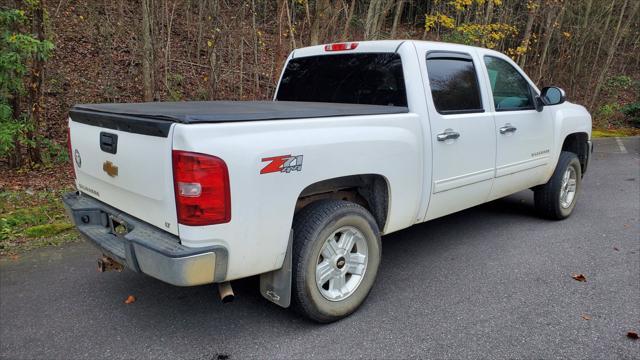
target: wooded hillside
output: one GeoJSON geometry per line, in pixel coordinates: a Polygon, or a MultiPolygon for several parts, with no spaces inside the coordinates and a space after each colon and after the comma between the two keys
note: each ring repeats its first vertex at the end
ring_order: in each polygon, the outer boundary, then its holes
{"type": "Polygon", "coordinates": [[[569,100],[588,106],[598,128],[640,126],[640,0],[261,0],[24,0],[1,5],[0,30],[0,96],[0,156],[5,166],[17,167],[64,157],[67,111],[75,103],[224,99],[267,99],[271,97],[284,60],[292,49],[315,44],[348,40],[397,39],[425,39],[477,45],[502,51],[517,61],[540,87],[553,84],[565,88],[569,100]]]}

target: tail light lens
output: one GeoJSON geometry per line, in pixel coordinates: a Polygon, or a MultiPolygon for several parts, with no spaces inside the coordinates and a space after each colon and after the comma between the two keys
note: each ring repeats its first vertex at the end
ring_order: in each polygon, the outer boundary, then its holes
{"type": "Polygon", "coordinates": [[[68,127],[67,130],[67,146],[69,159],[72,171],[75,179],[76,176],[74,162],[74,155],[72,150],[71,139],[70,127],[68,127]]]}
{"type": "Polygon", "coordinates": [[[357,42],[351,42],[349,43],[338,43],[328,44],[324,46],[324,50],[327,51],[338,51],[353,50],[357,48],[358,44],[357,42]]]}
{"type": "Polygon", "coordinates": [[[176,204],[178,223],[193,226],[199,226],[226,223],[230,221],[231,217],[230,195],[228,170],[225,162],[221,159],[213,156],[197,153],[174,150],[172,155],[176,204]]]}

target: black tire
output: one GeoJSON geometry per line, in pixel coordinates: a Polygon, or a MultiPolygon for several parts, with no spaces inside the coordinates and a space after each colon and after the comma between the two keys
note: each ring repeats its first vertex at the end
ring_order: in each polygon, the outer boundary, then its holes
{"type": "Polygon", "coordinates": [[[542,217],[554,220],[561,220],[569,217],[572,213],[575,207],[580,188],[582,176],[581,171],[581,165],[576,154],[571,152],[562,151],[559,158],[556,168],[552,176],[546,184],[538,186],[534,190],[534,201],[536,209],[542,217]],[[563,185],[563,176],[569,167],[573,167],[576,174],[576,190],[573,199],[568,207],[561,206],[561,192],[563,185]]]}
{"type": "Polygon", "coordinates": [[[379,230],[375,220],[371,214],[361,206],[351,202],[336,200],[320,200],[305,207],[295,216],[293,225],[294,237],[293,245],[292,294],[293,307],[301,314],[317,322],[326,323],[341,319],[351,314],[361,305],[368,295],[373,285],[381,259],[381,242],[379,230]],[[320,292],[319,287],[316,283],[316,269],[325,241],[333,234],[346,226],[355,228],[362,234],[367,246],[366,267],[361,279],[351,294],[339,301],[330,301],[320,292]]]}

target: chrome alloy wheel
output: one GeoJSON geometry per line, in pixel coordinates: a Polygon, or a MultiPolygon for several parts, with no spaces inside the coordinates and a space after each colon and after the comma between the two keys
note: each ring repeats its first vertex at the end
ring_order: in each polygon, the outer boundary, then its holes
{"type": "Polygon", "coordinates": [[[568,166],[563,176],[562,181],[560,192],[560,203],[561,207],[565,209],[569,208],[572,204],[574,200],[576,192],[577,182],[577,173],[573,166],[568,166]]]}
{"type": "Polygon", "coordinates": [[[351,226],[346,226],[339,229],[326,239],[317,260],[316,271],[316,282],[318,289],[324,298],[330,301],[338,301],[343,300],[351,295],[356,291],[364,276],[367,266],[368,247],[364,236],[361,231],[351,226]]]}

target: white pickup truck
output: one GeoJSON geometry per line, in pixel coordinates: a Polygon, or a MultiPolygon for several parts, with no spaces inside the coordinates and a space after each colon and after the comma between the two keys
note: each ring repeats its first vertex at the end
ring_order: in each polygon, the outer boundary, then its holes
{"type": "Polygon", "coordinates": [[[355,312],[372,288],[381,259],[381,236],[420,223],[527,189],[534,190],[535,207],[546,218],[563,219],[572,213],[591,152],[591,117],[584,107],[566,102],[564,91],[554,86],[540,90],[510,58],[496,51],[454,44],[417,41],[376,41],[340,43],[297,49],[289,54],[273,101],[237,101],[75,105],[69,113],[69,144],[78,191],[64,196],[64,203],[79,232],[104,253],[98,265],[103,269],[124,266],[180,287],[216,283],[222,291],[230,292],[230,280],[259,275],[262,295],[282,307],[294,306],[305,316],[320,322],[334,321],[355,312]]]}

